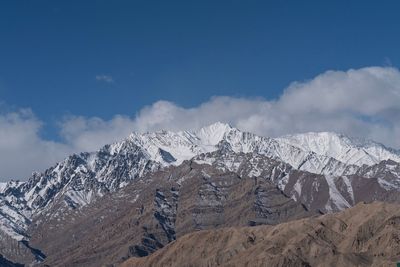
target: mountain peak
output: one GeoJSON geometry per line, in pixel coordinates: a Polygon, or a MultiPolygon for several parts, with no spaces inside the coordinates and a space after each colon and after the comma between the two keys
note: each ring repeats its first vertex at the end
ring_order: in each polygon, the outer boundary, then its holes
{"type": "Polygon", "coordinates": [[[228,124],[220,122],[217,122],[210,125],[200,128],[197,132],[196,130],[195,135],[206,145],[212,145],[214,146],[218,144],[224,137],[226,133],[230,132],[234,128],[228,124]]]}
{"type": "Polygon", "coordinates": [[[287,135],[276,139],[278,141],[286,143],[304,150],[331,157],[347,164],[352,164],[360,166],[364,164],[371,165],[387,159],[395,159],[396,161],[400,161],[400,152],[393,149],[390,149],[379,143],[367,139],[350,137],[343,134],[332,132],[306,132],[308,133],[303,133],[291,135],[287,135]]]}
{"type": "Polygon", "coordinates": [[[339,144],[348,147],[357,147],[361,148],[376,147],[381,147],[386,149],[390,149],[378,142],[368,139],[357,137],[351,137],[347,135],[340,133],[329,131],[324,131],[320,132],[309,132],[287,135],[286,135],[276,139],[288,140],[291,139],[295,139],[296,141],[305,142],[310,139],[314,144],[319,145],[324,144],[322,143],[339,144]]]}
{"type": "Polygon", "coordinates": [[[349,141],[355,144],[363,145],[364,144],[374,144],[384,146],[384,145],[380,143],[367,138],[357,137],[351,136],[343,133],[331,131],[310,131],[308,132],[290,134],[282,136],[284,138],[288,137],[305,136],[312,138],[336,138],[349,141]]]}
{"type": "MultiPolygon", "coordinates": [[[[0,213],[7,209],[7,213],[19,215],[12,220],[22,226],[23,230],[27,228],[33,215],[41,214],[51,208],[54,203],[61,203],[65,209],[82,207],[108,192],[113,192],[142,177],[149,173],[171,165],[178,166],[186,160],[194,159],[197,163],[210,165],[216,162],[228,170],[237,170],[241,165],[239,161],[229,155],[222,155],[227,151],[256,158],[264,157],[282,162],[302,171],[319,174],[325,174],[329,177],[356,173],[359,168],[364,165],[370,166],[384,160],[390,159],[396,162],[400,162],[400,153],[394,153],[383,146],[377,145],[357,146],[353,140],[340,134],[328,132],[297,134],[274,139],[240,131],[226,123],[217,122],[194,131],[162,131],[143,133],[134,132],[127,139],[105,146],[97,152],[76,154],[69,157],[42,173],[33,174],[27,182],[10,182],[5,185],[0,183],[0,201],[3,196],[3,209],[0,202],[0,213]],[[18,210],[22,215],[15,214],[14,209],[18,210]],[[222,148],[230,148],[224,151],[219,144],[223,144],[222,148]]],[[[0,220],[0,229],[5,229],[11,233],[17,233],[22,232],[7,220],[0,220]]],[[[253,168],[252,173],[261,173],[264,167],[257,166],[253,168]]],[[[289,181],[283,180],[282,185],[289,181]]]]}

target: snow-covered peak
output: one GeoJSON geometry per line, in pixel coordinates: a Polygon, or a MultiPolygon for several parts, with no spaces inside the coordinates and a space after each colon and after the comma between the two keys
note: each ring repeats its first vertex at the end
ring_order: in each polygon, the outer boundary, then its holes
{"type": "Polygon", "coordinates": [[[217,145],[220,141],[224,139],[225,135],[233,129],[229,124],[218,122],[215,123],[204,127],[193,133],[197,136],[203,145],[209,145],[213,146],[217,145]]]}
{"type": "Polygon", "coordinates": [[[164,130],[153,132],[141,133],[133,133],[124,141],[111,145],[112,149],[117,153],[126,146],[126,143],[131,143],[143,149],[152,160],[159,162],[164,165],[172,164],[177,165],[181,164],[182,162],[202,153],[214,151],[217,149],[217,144],[224,139],[227,134],[234,129],[228,124],[218,122],[204,127],[196,131],[181,131],[175,132],[164,130]]]}
{"type": "Polygon", "coordinates": [[[358,166],[375,164],[383,160],[390,159],[400,163],[400,152],[386,147],[378,143],[372,141],[348,137],[344,135],[331,132],[312,132],[301,134],[289,135],[274,139],[255,135],[251,133],[243,132],[225,123],[218,122],[194,131],[184,131],[174,132],[165,130],[141,134],[133,133],[124,141],[111,145],[112,153],[118,153],[133,145],[141,148],[148,157],[164,166],[172,164],[177,165],[202,153],[212,152],[217,150],[221,141],[227,143],[234,152],[257,153],[286,162],[296,168],[316,173],[326,173],[338,175],[347,168],[347,175],[350,168],[354,170],[358,166]]]}
{"type": "Polygon", "coordinates": [[[320,155],[328,156],[347,164],[362,166],[363,164],[370,165],[375,164],[381,161],[390,159],[400,163],[400,152],[392,149],[387,148],[383,145],[373,141],[357,138],[353,138],[332,132],[310,132],[307,133],[284,136],[276,139],[277,141],[286,143],[299,148],[303,150],[313,152],[320,155]]]}
{"type": "MultiPolygon", "coordinates": [[[[180,165],[183,161],[192,159],[200,155],[204,156],[203,162],[210,164],[213,160],[207,160],[206,153],[220,155],[221,159],[213,159],[223,161],[226,166],[237,166],[231,164],[229,157],[223,157],[225,153],[233,152],[238,154],[245,153],[250,157],[261,156],[289,164],[296,169],[319,174],[338,176],[356,173],[360,166],[365,164],[370,166],[382,160],[389,159],[400,163],[400,153],[373,142],[349,138],[345,136],[333,133],[310,133],[287,136],[275,139],[241,131],[223,123],[215,123],[195,131],[162,131],[143,133],[133,133],[124,140],[105,146],[97,152],[74,154],[42,173],[36,173],[25,182],[9,182],[5,185],[0,182],[0,212],[7,210],[7,214],[12,212],[8,207],[19,211],[21,216],[28,221],[56,203],[63,203],[63,208],[75,208],[84,206],[91,202],[98,197],[123,187],[133,180],[143,177],[148,173],[170,165],[180,165]]],[[[8,222],[0,220],[0,224],[7,228],[9,232],[22,232],[8,222]]],[[[28,223],[22,222],[22,229],[28,228],[28,223]]]]}
{"type": "Polygon", "coordinates": [[[132,133],[127,140],[122,141],[131,143],[139,147],[145,151],[150,159],[158,162],[168,164],[172,162],[169,159],[166,163],[164,158],[165,152],[169,153],[175,160],[172,161],[176,164],[179,164],[183,161],[192,157],[197,154],[202,152],[200,147],[198,146],[199,140],[193,133],[181,131],[182,132],[161,131],[153,132],[141,134],[136,133],[132,133]]]}

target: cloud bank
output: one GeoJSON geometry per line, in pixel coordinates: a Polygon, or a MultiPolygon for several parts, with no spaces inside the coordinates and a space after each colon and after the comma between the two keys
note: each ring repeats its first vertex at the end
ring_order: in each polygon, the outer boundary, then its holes
{"type": "Polygon", "coordinates": [[[40,139],[39,131],[42,126],[42,122],[36,118],[30,110],[23,109],[18,111],[0,115],[0,181],[12,179],[21,179],[26,178],[31,174],[33,170],[39,170],[54,163],[56,159],[61,159],[73,151],[69,145],[40,139]]]}
{"type": "Polygon", "coordinates": [[[334,131],[357,137],[372,139],[395,148],[400,148],[400,70],[390,67],[369,67],[355,70],[341,71],[328,71],[308,81],[291,83],[277,100],[268,100],[261,98],[235,98],[227,96],[216,96],[196,107],[184,108],[172,102],[160,101],[144,108],[134,116],[116,115],[112,120],[104,120],[100,118],[88,118],[80,116],[64,118],[60,123],[60,134],[64,142],[47,141],[39,137],[39,131],[43,123],[29,110],[21,110],[17,112],[0,115],[0,178],[26,178],[32,170],[41,170],[73,152],[96,150],[103,145],[122,139],[134,131],[144,132],[163,129],[174,130],[196,129],[216,121],[226,122],[240,129],[271,137],[292,133],[314,131],[334,131]]]}

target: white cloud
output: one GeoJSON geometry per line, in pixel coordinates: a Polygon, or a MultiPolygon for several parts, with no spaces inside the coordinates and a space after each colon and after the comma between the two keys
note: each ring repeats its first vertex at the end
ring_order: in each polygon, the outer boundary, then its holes
{"type": "Polygon", "coordinates": [[[118,115],[109,121],[105,121],[99,118],[71,117],[65,118],[61,124],[61,129],[60,134],[69,146],[76,151],[92,151],[96,150],[105,144],[111,143],[122,139],[128,136],[132,131],[136,130],[134,121],[126,116],[118,115]]]}
{"type": "Polygon", "coordinates": [[[109,83],[113,83],[114,81],[113,77],[110,75],[96,75],[95,79],[98,81],[103,82],[109,83]]]}
{"type": "Polygon", "coordinates": [[[42,126],[42,124],[32,113],[29,109],[24,109],[19,111],[6,114],[0,116],[0,181],[12,178],[26,178],[32,171],[48,167],[72,152],[69,146],[64,144],[44,140],[39,137],[39,131],[42,126]]]}
{"type": "Polygon", "coordinates": [[[38,134],[42,123],[28,110],[22,110],[16,113],[0,115],[0,177],[26,177],[28,171],[42,169],[74,151],[92,151],[107,143],[122,139],[134,131],[142,132],[163,129],[175,130],[196,129],[216,121],[227,122],[240,129],[268,136],[277,136],[290,133],[312,131],[337,131],[353,136],[366,137],[400,149],[400,73],[398,69],[387,67],[372,67],[355,70],[343,71],[328,71],[309,81],[292,83],[278,99],[272,101],[261,98],[236,98],[225,96],[213,97],[208,101],[192,108],[184,108],[167,101],[159,101],[142,109],[135,117],[118,115],[109,121],[98,118],[72,117],[64,118],[60,123],[60,134],[66,142],[60,143],[43,140],[38,134]]]}
{"type": "Polygon", "coordinates": [[[322,74],[309,81],[292,83],[277,100],[273,101],[262,99],[250,99],[226,97],[215,97],[195,108],[185,109],[169,102],[161,101],[143,109],[134,120],[136,129],[143,131],[165,128],[175,130],[197,128],[201,126],[218,120],[227,122],[241,129],[269,136],[277,136],[290,133],[312,131],[335,131],[355,136],[370,138],[391,146],[400,147],[400,73],[398,69],[387,67],[371,67],[356,70],[342,71],[329,71],[322,74]]]}

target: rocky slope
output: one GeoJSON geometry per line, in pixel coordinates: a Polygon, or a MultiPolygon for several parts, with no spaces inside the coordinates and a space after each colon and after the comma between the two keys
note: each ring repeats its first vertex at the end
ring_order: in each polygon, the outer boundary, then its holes
{"type": "Polygon", "coordinates": [[[313,211],[318,210],[322,212],[338,211],[351,206],[362,200],[379,200],[398,201],[399,179],[399,152],[370,141],[361,141],[332,133],[306,134],[273,139],[243,132],[220,122],[195,131],[172,132],[166,131],[142,134],[132,133],[126,140],[105,146],[96,152],[75,154],[41,173],[35,173],[25,182],[11,182],[0,185],[0,253],[14,261],[32,262],[42,261],[47,253],[30,244],[35,229],[41,228],[43,233],[52,226],[49,221],[66,221],[84,208],[109,195],[113,195],[132,183],[170,166],[179,166],[187,160],[211,166],[219,171],[233,173],[244,178],[258,178],[275,186],[287,196],[313,211]]]}
{"type": "Polygon", "coordinates": [[[171,167],[146,176],[133,182],[115,194],[110,194],[76,212],[67,215],[54,217],[44,214],[40,216],[45,220],[31,229],[32,235],[31,242],[34,246],[42,248],[48,256],[43,263],[52,266],[96,266],[120,262],[132,256],[139,257],[148,255],[184,234],[199,230],[233,226],[242,226],[264,224],[275,224],[312,215],[304,206],[287,197],[273,184],[268,180],[256,178],[250,179],[228,171],[222,171],[208,165],[200,165],[191,161],[182,163],[179,167],[171,167]]]}
{"type": "Polygon", "coordinates": [[[249,153],[236,153],[231,150],[229,146],[221,144],[222,147],[218,151],[202,154],[194,158],[194,162],[209,164],[223,171],[228,171],[235,172],[244,177],[256,177],[265,179],[270,181],[274,184],[286,195],[306,206],[310,210],[317,210],[324,213],[335,211],[339,211],[352,206],[361,201],[365,201],[370,202],[376,200],[392,202],[400,202],[400,197],[398,184],[400,175],[400,164],[393,161],[383,161],[378,164],[370,166],[365,165],[359,168],[355,174],[338,176],[317,174],[304,171],[294,168],[290,165],[259,154],[249,153]]]}
{"type": "Polygon", "coordinates": [[[359,204],[342,212],[284,223],[274,226],[240,227],[225,228],[216,230],[199,231],[185,235],[149,256],[141,258],[132,258],[122,264],[123,267],[146,266],[300,266],[393,266],[400,261],[400,206],[383,203],[375,202],[371,204],[359,204]]]}
{"type": "MultiPolygon", "coordinates": [[[[31,229],[32,236],[31,241],[33,246],[42,248],[49,257],[43,262],[50,265],[79,266],[97,266],[101,264],[117,263],[129,257],[141,257],[152,253],[184,234],[199,230],[233,226],[253,226],[263,224],[276,224],[302,217],[306,217],[344,207],[336,206],[338,198],[350,197],[349,193],[340,187],[340,180],[336,181],[335,188],[341,188],[332,199],[325,176],[297,170],[288,165],[264,156],[229,151],[224,147],[217,151],[204,154],[176,167],[172,166],[147,175],[134,181],[118,192],[105,196],[97,201],[71,213],[65,212],[58,214],[59,206],[41,215],[31,229]],[[297,195],[294,184],[302,185],[303,193],[297,195]],[[282,180],[288,181],[282,191],[282,180]],[[212,162],[212,164],[198,163],[203,161],[212,162]]],[[[355,203],[362,201],[371,201],[375,198],[383,199],[383,195],[378,195],[372,191],[371,182],[375,179],[358,177],[356,185],[361,187],[351,187],[355,203]]],[[[398,192],[381,190],[388,195],[392,192],[392,199],[385,200],[398,202],[398,192]]]]}

